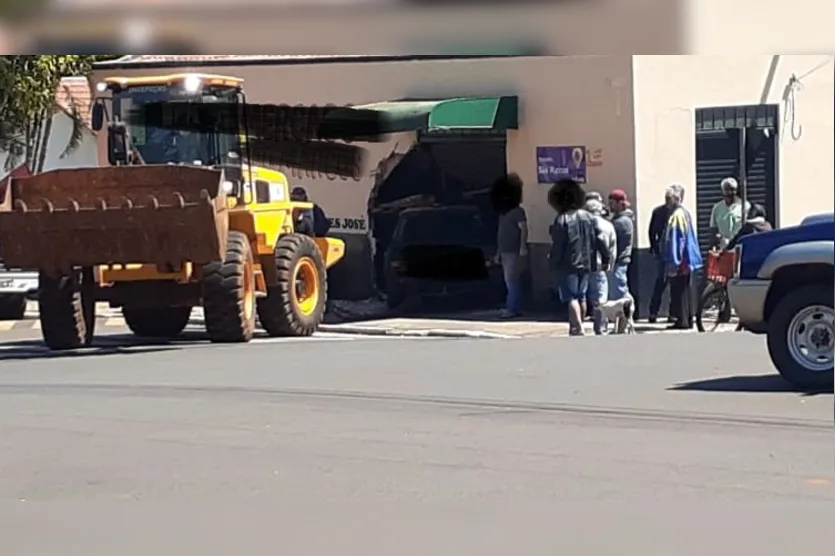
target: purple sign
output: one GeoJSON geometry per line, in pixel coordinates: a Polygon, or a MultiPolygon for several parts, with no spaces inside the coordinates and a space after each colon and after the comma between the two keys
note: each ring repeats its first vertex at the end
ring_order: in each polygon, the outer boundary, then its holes
{"type": "Polygon", "coordinates": [[[587,176],[586,151],[585,146],[563,146],[559,147],[536,147],[538,184],[551,184],[561,179],[569,178],[585,185],[587,176]]]}

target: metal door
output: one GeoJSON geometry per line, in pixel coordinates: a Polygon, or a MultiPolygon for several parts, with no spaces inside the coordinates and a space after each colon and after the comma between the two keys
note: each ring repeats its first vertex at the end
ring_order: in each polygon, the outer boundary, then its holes
{"type": "Polygon", "coordinates": [[[778,108],[775,104],[751,106],[698,109],[696,115],[696,213],[699,240],[702,250],[706,251],[709,241],[709,225],[712,208],[721,198],[720,181],[726,177],[741,178],[741,128],[746,128],[745,170],[747,175],[746,197],[749,202],[762,204],[766,208],[769,220],[775,227],[777,223],[778,176],[777,169],[778,152],[777,129],[776,125],[778,108]]]}

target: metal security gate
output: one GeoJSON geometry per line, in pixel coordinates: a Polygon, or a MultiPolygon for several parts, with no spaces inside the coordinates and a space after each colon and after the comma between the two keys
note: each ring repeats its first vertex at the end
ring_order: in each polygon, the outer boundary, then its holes
{"type": "Polygon", "coordinates": [[[733,176],[742,182],[743,169],[747,177],[746,197],[751,204],[758,203],[765,206],[771,224],[777,226],[778,173],[777,168],[778,154],[777,125],[779,108],[776,104],[748,106],[697,109],[696,114],[696,204],[699,241],[702,250],[706,251],[709,244],[709,226],[712,207],[722,198],[720,184],[723,178],[733,176]],[[745,152],[743,157],[741,136],[744,127],[745,152]],[[740,164],[744,158],[745,168],[740,164]]]}

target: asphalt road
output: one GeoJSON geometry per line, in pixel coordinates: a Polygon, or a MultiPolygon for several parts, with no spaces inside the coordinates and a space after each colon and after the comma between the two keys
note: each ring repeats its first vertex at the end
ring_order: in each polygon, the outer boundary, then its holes
{"type": "Polygon", "coordinates": [[[318,341],[258,341],[246,346],[213,346],[195,342],[177,346],[115,347],[128,341],[115,336],[85,355],[49,357],[30,344],[0,344],[0,553],[18,556],[270,554],[315,555],[665,555],[830,555],[832,550],[830,530],[834,456],[832,396],[794,394],[773,374],[761,339],[743,333],[528,340],[423,340],[322,338],[318,341]]]}

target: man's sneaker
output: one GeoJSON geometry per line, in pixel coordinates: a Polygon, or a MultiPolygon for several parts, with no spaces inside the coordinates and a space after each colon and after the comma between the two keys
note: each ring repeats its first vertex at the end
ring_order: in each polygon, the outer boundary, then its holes
{"type": "Polygon", "coordinates": [[[505,319],[510,319],[515,318],[520,316],[520,314],[512,312],[507,309],[502,309],[499,314],[500,318],[505,319]]]}
{"type": "Polygon", "coordinates": [[[655,324],[657,321],[657,315],[650,315],[648,319],[648,323],[651,324],[655,324]]]}

